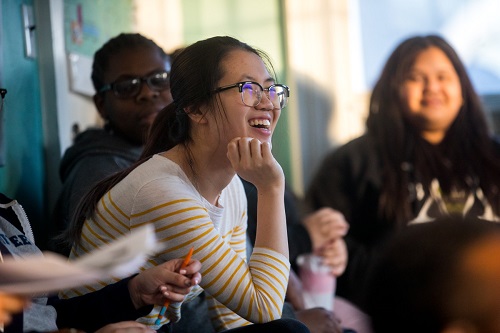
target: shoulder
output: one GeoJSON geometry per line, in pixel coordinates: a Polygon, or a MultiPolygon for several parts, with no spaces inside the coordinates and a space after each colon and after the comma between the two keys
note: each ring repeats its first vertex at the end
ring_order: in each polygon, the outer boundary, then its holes
{"type": "Polygon", "coordinates": [[[351,161],[370,160],[376,158],[377,154],[376,144],[371,136],[367,135],[363,135],[344,144],[337,148],[335,148],[324,158],[324,163],[329,164],[333,164],[338,163],[343,161],[346,162],[351,161]]]}
{"type": "Polygon", "coordinates": [[[351,155],[361,153],[366,153],[372,151],[375,147],[375,143],[373,137],[369,135],[364,135],[352,140],[341,146],[335,151],[339,154],[347,154],[351,155]]]}
{"type": "Polygon", "coordinates": [[[134,200],[138,201],[161,202],[179,199],[190,199],[201,200],[201,197],[180,167],[175,163],[168,159],[158,155],[155,155],[137,167],[118,184],[111,190],[115,193],[120,192],[125,196],[129,196],[133,194],[134,200]]]}
{"type": "Polygon", "coordinates": [[[154,155],[134,169],[125,179],[133,178],[131,180],[142,181],[164,180],[179,183],[190,183],[188,177],[176,163],[160,155],[154,155]]]}
{"type": "Polygon", "coordinates": [[[60,168],[60,174],[63,181],[77,166],[85,163],[90,166],[93,171],[99,168],[106,168],[106,165],[116,166],[115,168],[124,168],[136,161],[142,152],[142,146],[133,145],[121,138],[111,134],[101,129],[89,129],[79,135],[75,140],[74,144],[66,150],[61,161],[60,168]]]}

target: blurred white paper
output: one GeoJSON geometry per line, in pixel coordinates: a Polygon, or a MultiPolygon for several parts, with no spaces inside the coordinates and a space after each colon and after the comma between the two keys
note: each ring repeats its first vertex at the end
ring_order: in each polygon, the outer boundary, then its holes
{"type": "Polygon", "coordinates": [[[63,289],[76,287],[100,279],[112,276],[121,278],[136,272],[147,256],[161,250],[155,238],[153,225],[146,225],[108,245],[92,252],[74,261],[69,261],[66,257],[50,252],[44,252],[43,256],[38,255],[19,259],[4,256],[4,262],[0,264],[0,291],[17,294],[36,295],[56,292],[63,289]]]}

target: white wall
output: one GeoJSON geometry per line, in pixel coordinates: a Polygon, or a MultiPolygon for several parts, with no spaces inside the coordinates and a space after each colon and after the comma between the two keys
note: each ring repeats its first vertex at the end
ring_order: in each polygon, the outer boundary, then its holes
{"type": "Polygon", "coordinates": [[[152,39],[168,53],[179,47],[184,46],[183,33],[183,26],[182,5],[181,0],[149,0],[146,2],[143,0],[135,0],[136,11],[135,16],[136,29],[142,34],[152,39]]]}
{"type": "Polygon", "coordinates": [[[292,145],[295,149],[292,153],[296,169],[301,171],[294,180],[294,190],[301,195],[324,155],[333,147],[360,135],[364,129],[364,119],[367,108],[367,92],[359,89],[359,68],[359,30],[353,28],[351,21],[352,17],[357,17],[357,8],[349,5],[357,0],[316,0],[312,1],[288,0],[286,4],[286,14],[289,69],[293,95],[292,101],[295,105],[296,112],[292,130],[300,134],[299,142],[292,145]]]}

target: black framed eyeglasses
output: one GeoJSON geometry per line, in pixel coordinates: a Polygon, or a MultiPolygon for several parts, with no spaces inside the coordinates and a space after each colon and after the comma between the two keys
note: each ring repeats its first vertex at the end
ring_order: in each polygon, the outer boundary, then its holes
{"type": "Polygon", "coordinates": [[[268,99],[271,101],[275,108],[283,109],[287,105],[290,91],[288,86],[281,84],[274,84],[264,89],[259,83],[251,81],[246,81],[244,82],[240,82],[230,85],[219,87],[213,91],[217,93],[234,88],[238,88],[241,95],[242,102],[248,106],[255,107],[262,101],[262,93],[265,92],[268,99]]]}
{"type": "Polygon", "coordinates": [[[115,95],[120,98],[132,98],[136,96],[140,92],[141,88],[143,82],[145,82],[151,90],[160,91],[164,90],[169,88],[169,73],[166,71],[162,71],[146,76],[142,77],[138,77],[127,79],[121,79],[111,83],[105,85],[98,91],[101,93],[112,90],[115,95]]]}

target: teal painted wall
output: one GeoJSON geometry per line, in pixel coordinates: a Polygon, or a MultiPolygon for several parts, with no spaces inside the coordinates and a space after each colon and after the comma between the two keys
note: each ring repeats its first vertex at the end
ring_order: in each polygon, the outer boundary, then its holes
{"type": "Polygon", "coordinates": [[[34,1],[8,0],[2,0],[1,5],[2,24],[1,29],[1,43],[2,61],[0,68],[2,80],[1,85],[8,90],[4,103],[4,121],[2,133],[4,141],[4,166],[0,168],[0,191],[5,194],[18,200],[25,209],[31,221],[37,240],[45,241],[43,222],[45,218],[44,203],[44,174],[45,174],[43,153],[42,120],[40,102],[38,69],[36,60],[25,57],[23,32],[21,16],[21,4],[28,4],[32,5],[34,1]]]}

